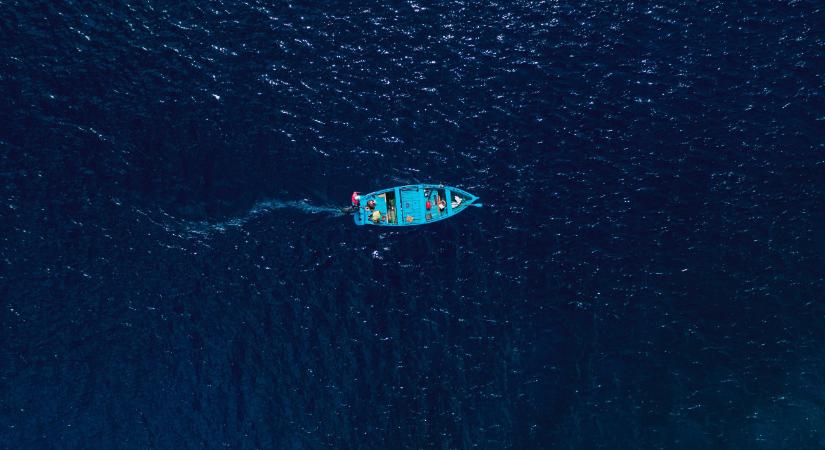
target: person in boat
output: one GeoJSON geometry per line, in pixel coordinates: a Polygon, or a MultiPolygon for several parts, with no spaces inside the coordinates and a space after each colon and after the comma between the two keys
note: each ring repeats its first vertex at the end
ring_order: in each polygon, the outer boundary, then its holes
{"type": "Polygon", "coordinates": [[[360,195],[357,191],[353,191],[351,198],[351,206],[345,207],[340,208],[341,212],[347,214],[355,213],[359,210],[360,204],[360,195]]]}
{"type": "Polygon", "coordinates": [[[439,212],[444,212],[446,208],[446,201],[442,198],[441,197],[439,193],[436,193],[436,204],[438,208],[439,212]]]}
{"type": "Polygon", "coordinates": [[[458,196],[454,196],[454,199],[452,203],[451,201],[451,206],[452,208],[456,208],[462,203],[462,199],[458,196]]]}
{"type": "Polygon", "coordinates": [[[375,209],[370,216],[370,221],[371,219],[374,223],[378,223],[381,219],[381,213],[375,209]]]}
{"type": "Polygon", "coordinates": [[[372,199],[367,201],[366,208],[367,210],[371,211],[375,210],[376,204],[375,200],[372,199]]]}

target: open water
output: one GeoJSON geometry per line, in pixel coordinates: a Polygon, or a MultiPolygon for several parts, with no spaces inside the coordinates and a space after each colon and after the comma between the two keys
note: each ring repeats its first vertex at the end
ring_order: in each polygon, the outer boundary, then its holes
{"type": "Polygon", "coordinates": [[[825,144],[825,6],[816,1],[515,1],[271,2],[266,1],[106,2],[2,0],[0,12],[0,449],[164,448],[392,449],[709,448],[801,449],[825,447],[825,277],[825,144]],[[438,224],[392,231],[357,226],[335,209],[348,203],[350,193],[421,181],[454,184],[479,196],[485,205],[438,224]]]}

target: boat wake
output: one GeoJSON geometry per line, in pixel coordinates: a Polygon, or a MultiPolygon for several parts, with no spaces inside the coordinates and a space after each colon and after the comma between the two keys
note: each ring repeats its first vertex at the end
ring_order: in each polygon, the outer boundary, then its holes
{"type": "Polygon", "coordinates": [[[272,211],[284,209],[289,209],[309,214],[324,214],[334,216],[339,216],[343,215],[340,208],[328,206],[320,206],[311,204],[305,199],[298,201],[267,200],[256,203],[247,213],[239,217],[234,218],[219,222],[199,221],[188,221],[186,228],[187,232],[202,235],[225,231],[231,228],[240,228],[250,221],[272,211]]]}

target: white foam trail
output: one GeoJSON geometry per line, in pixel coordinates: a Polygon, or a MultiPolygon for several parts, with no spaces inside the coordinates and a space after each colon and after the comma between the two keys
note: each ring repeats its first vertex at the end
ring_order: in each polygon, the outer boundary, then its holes
{"type": "Polygon", "coordinates": [[[196,222],[187,222],[187,232],[204,235],[214,232],[221,232],[233,227],[240,228],[251,220],[271,211],[281,209],[291,209],[302,212],[312,214],[325,214],[339,216],[343,214],[339,208],[327,206],[319,206],[310,204],[307,200],[295,201],[269,200],[265,200],[255,204],[245,215],[220,222],[210,222],[206,221],[196,222]]]}
{"type": "Polygon", "coordinates": [[[253,206],[248,215],[257,215],[261,213],[276,209],[292,208],[313,214],[323,213],[339,215],[341,214],[340,208],[325,206],[318,206],[310,204],[307,200],[294,201],[267,200],[258,203],[253,206]]]}

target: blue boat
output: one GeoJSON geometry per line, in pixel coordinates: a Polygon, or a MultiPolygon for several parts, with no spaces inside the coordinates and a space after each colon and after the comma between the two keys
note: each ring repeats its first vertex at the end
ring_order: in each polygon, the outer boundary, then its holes
{"type": "Polygon", "coordinates": [[[385,189],[362,195],[354,191],[352,197],[352,206],[348,211],[354,213],[354,221],[356,225],[372,225],[393,227],[422,225],[439,221],[454,216],[472,206],[481,207],[477,197],[463,190],[450,186],[430,184],[416,184],[385,189]]]}

